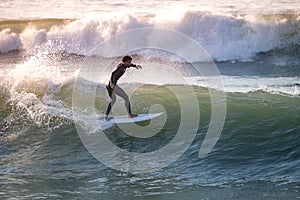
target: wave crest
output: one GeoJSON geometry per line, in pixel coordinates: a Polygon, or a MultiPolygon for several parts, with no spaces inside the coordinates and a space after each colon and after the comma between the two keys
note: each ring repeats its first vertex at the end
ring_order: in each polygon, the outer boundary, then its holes
{"type": "Polygon", "coordinates": [[[57,19],[49,19],[43,22],[49,26],[40,26],[40,20],[32,21],[18,33],[10,30],[15,30],[20,21],[7,23],[12,28],[2,30],[0,34],[0,52],[5,53],[14,50],[24,49],[28,52],[31,52],[37,48],[42,51],[57,52],[63,51],[87,56],[93,55],[93,51],[100,43],[105,41],[114,35],[131,29],[158,26],[173,29],[181,32],[189,36],[195,40],[206,49],[213,59],[217,61],[240,60],[245,61],[252,60],[257,53],[272,51],[270,50],[285,48],[299,44],[300,38],[300,14],[294,14],[242,15],[217,15],[209,13],[191,11],[185,13],[180,20],[172,21],[169,19],[163,22],[155,20],[155,16],[149,19],[144,19],[128,15],[109,18],[87,18],[75,20],[57,19]]]}

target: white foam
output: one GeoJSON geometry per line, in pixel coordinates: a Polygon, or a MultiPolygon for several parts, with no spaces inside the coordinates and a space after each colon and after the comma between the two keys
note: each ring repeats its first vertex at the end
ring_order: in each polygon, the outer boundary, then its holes
{"type": "Polygon", "coordinates": [[[32,27],[27,27],[21,34],[10,33],[8,28],[0,33],[0,50],[2,53],[23,48],[30,52],[38,47],[41,51],[74,53],[84,55],[94,55],[93,50],[98,47],[102,42],[106,41],[114,35],[129,30],[146,27],[160,27],[173,29],[182,32],[196,41],[207,51],[214,60],[219,61],[235,60],[246,61],[250,61],[258,53],[287,47],[299,44],[300,38],[299,26],[300,22],[300,18],[296,15],[292,16],[278,15],[261,16],[257,14],[240,16],[224,15],[226,14],[219,15],[194,11],[189,11],[185,12],[180,12],[180,17],[175,20],[160,18],[158,15],[146,20],[129,14],[107,17],[87,17],[73,21],[65,25],[51,27],[50,31],[38,30],[32,27]]]}
{"type": "Polygon", "coordinates": [[[31,50],[31,51],[33,50],[41,44],[47,42],[47,33],[45,30],[41,29],[42,30],[37,30],[36,28],[32,27],[28,27],[23,31],[21,35],[21,39],[23,46],[24,49],[31,50]]]}
{"type": "Polygon", "coordinates": [[[218,61],[237,60],[247,61],[260,52],[265,52],[276,48],[280,48],[284,45],[289,45],[295,42],[291,40],[299,41],[300,37],[300,33],[295,32],[300,22],[296,20],[292,22],[286,21],[282,21],[282,18],[270,22],[262,18],[258,15],[237,16],[215,15],[197,12],[188,12],[175,28],[175,29],[188,35],[193,38],[207,50],[213,58],[218,61]],[[292,33],[297,33],[290,38],[286,37],[288,35],[292,35],[292,33]]]}
{"type": "Polygon", "coordinates": [[[187,79],[190,84],[199,86],[204,87],[208,87],[213,88],[213,86],[208,85],[209,79],[220,79],[223,83],[225,92],[234,93],[247,93],[251,92],[262,91],[273,94],[279,94],[297,97],[299,97],[300,94],[299,77],[268,77],[250,76],[246,77],[238,76],[228,76],[222,75],[219,77],[191,77],[187,79]]]}
{"type": "Polygon", "coordinates": [[[11,33],[11,30],[9,29],[5,29],[0,32],[0,53],[5,53],[13,50],[17,50],[21,49],[22,45],[22,43],[20,37],[15,33],[11,33]]]}

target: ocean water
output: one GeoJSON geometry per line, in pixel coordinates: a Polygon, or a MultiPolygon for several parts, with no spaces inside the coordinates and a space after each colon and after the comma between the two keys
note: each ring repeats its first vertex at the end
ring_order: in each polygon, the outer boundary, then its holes
{"type": "MultiPolygon", "coordinates": [[[[0,10],[0,199],[223,199],[300,199],[300,194],[300,56],[300,3],[296,0],[260,1],[171,1],[81,1],[73,0],[60,2],[50,1],[1,1],[0,10]],[[143,65],[143,70],[129,69],[119,81],[119,85],[127,92],[131,99],[132,109],[135,113],[164,112],[164,116],[145,122],[120,125],[95,120],[105,111],[109,100],[105,87],[112,71],[124,54],[132,55],[134,63],[143,65]]],[[[115,116],[126,114],[123,101],[119,98],[112,112],[115,116]]]]}

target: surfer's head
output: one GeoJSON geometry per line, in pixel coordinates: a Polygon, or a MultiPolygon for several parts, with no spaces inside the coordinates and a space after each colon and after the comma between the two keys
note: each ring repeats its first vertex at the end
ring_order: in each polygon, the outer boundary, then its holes
{"type": "Polygon", "coordinates": [[[122,57],[122,61],[125,65],[125,66],[129,67],[131,65],[132,57],[131,57],[127,55],[122,57]]]}

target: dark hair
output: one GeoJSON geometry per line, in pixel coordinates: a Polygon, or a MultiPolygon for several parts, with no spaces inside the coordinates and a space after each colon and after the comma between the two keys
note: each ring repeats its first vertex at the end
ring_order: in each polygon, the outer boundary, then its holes
{"type": "Polygon", "coordinates": [[[127,55],[122,57],[122,62],[127,62],[132,60],[132,57],[131,57],[127,55]]]}

